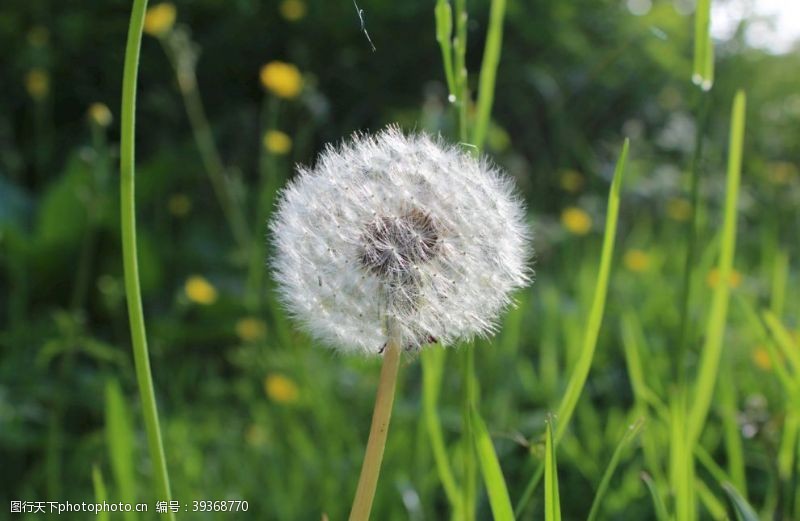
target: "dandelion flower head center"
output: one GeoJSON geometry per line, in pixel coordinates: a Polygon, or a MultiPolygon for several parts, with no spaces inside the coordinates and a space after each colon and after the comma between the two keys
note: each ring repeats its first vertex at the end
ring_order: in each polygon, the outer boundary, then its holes
{"type": "Polygon", "coordinates": [[[435,256],[439,242],[439,232],[431,216],[420,208],[414,208],[397,217],[381,216],[368,224],[362,237],[361,262],[365,268],[382,279],[391,279],[409,274],[417,264],[426,262],[435,256]]]}

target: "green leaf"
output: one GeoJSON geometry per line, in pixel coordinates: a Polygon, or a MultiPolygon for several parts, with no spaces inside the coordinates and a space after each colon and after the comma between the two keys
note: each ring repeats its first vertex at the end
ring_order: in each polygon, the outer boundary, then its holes
{"type": "Polygon", "coordinates": [[[657,521],[670,521],[666,508],[660,494],[659,493],[655,484],[652,479],[647,473],[643,472],[640,477],[646,485],[651,496],[657,521]]]}
{"type": "Polygon", "coordinates": [[[507,488],[498,459],[487,428],[478,411],[473,406],[471,417],[473,437],[480,467],[494,519],[497,521],[514,520],[513,510],[507,488]]]}
{"type": "Polygon", "coordinates": [[[500,58],[503,34],[503,24],[506,6],[506,0],[492,0],[490,14],[489,23],[482,64],[479,77],[479,86],[476,116],[473,132],[472,143],[481,150],[485,139],[491,114],[494,97],[497,70],[500,58]]]}
{"type": "MultiPolygon", "coordinates": [[[[102,504],[108,501],[108,497],[107,492],[101,471],[97,465],[92,465],[92,478],[96,504],[102,504]]],[[[107,511],[98,511],[95,518],[98,521],[110,521],[110,516],[107,511]]]]}
{"type": "MultiPolygon", "coordinates": [[[[136,499],[136,493],[133,452],[134,439],[130,415],[117,380],[110,379],[106,384],[105,391],[106,439],[108,447],[112,471],[122,501],[126,503],[134,503],[136,499]]],[[[137,517],[135,512],[124,512],[125,521],[134,521],[137,517]]]]}

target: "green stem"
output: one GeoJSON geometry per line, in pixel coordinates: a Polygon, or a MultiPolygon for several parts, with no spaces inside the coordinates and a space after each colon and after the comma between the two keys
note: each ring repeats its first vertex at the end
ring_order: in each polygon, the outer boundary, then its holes
{"type": "Polygon", "coordinates": [[[468,521],[475,519],[475,508],[477,492],[477,473],[475,457],[475,447],[473,441],[472,411],[476,401],[476,380],[474,362],[474,346],[468,345],[463,348],[463,361],[464,365],[463,380],[463,404],[464,452],[464,463],[463,518],[468,521]]]}
{"type": "Polygon", "coordinates": [[[350,521],[368,521],[375,493],[386,442],[394,398],[400,359],[400,346],[396,339],[391,337],[387,343],[375,402],[370,432],[355,496],[349,518],[350,521]]]}
{"type": "Polygon", "coordinates": [[[468,140],[468,134],[467,111],[469,100],[469,95],[467,83],[467,79],[468,75],[465,62],[466,54],[467,27],[468,15],[466,9],[466,0],[455,0],[456,37],[454,42],[455,64],[455,80],[457,92],[456,96],[458,105],[459,138],[461,142],[466,143],[468,140]]]}
{"type": "MultiPolygon", "coordinates": [[[[135,366],[149,448],[155,475],[157,500],[168,501],[172,499],[161,435],[149,359],[142,305],[137,258],[134,175],[135,171],[135,114],[137,75],[144,16],[148,0],[134,0],[125,54],[121,113],[120,175],[121,179],[121,224],[124,276],[135,366]]],[[[170,513],[169,518],[175,520],[174,514],[170,513]]]]}

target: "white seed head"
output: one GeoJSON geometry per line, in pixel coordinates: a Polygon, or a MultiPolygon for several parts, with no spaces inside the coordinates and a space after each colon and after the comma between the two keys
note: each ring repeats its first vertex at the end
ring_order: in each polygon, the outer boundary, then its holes
{"type": "Polygon", "coordinates": [[[297,175],[282,192],[270,227],[276,250],[272,264],[282,300],[288,309],[316,338],[343,351],[379,354],[392,333],[404,348],[416,348],[436,340],[446,345],[493,331],[500,313],[510,302],[510,292],[530,282],[530,234],[524,220],[524,208],[509,178],[485,159],[478,159],[462,150],[424,134],[405,135],[392,126],[374,136],[357,135],[337,148],[328,146],[313,169],[300,167],[297,175]]]}

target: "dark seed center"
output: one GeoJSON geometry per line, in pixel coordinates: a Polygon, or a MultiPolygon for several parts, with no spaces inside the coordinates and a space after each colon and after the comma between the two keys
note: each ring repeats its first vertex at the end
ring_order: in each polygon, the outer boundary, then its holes
{"type": "Polygon", "coordinates": [[[363,266],[373,273],[384,278],[403,277],[409,275],[415,265],[429,261],[437,252],[440,238],[436,225],[429,214],[416,207],[399,216],[380,216],[368,224],[362,237],[361,260],[363,266]]]}

